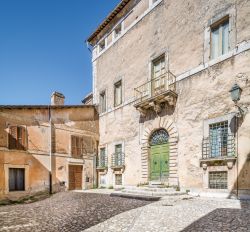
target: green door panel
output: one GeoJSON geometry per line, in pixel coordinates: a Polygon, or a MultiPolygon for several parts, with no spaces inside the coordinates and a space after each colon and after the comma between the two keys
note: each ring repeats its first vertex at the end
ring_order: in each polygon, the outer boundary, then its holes
{"type": "Polygon", "coordinates": [[[163,180],[167,178],[169,174],[169,144],[161,144],[159,145],[151,146],[150,164],[150,179],[153,181],[158,181],[163,180]]]}

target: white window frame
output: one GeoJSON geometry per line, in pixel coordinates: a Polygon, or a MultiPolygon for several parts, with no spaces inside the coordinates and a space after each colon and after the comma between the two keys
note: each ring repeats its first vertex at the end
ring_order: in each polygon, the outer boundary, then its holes
{"type": "Polygon", "coordinates": [[[229,38],[229,16],[224,17],[224,18],[217,22],[213,25],[211,25],[210,40],[210,59],[212,60],[217,58],[228,53],[230,51],[229,38]],[[218,54],[217,56],[213,55],[213,32],[219,30],[219,40],[217,45],[218,47],[218,54]],[[226,52],[223,52],[223,45],[224,41],[223,32],[223,25],[226,25],[224,24],[228,24],[228,43],[227,45],[228,47],[226,52]]]}

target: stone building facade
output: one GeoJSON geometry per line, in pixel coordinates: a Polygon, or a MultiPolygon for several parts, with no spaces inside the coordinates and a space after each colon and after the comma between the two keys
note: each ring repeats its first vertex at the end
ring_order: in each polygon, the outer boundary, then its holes
{"type": "Polygon", "coordinates": [[[48,191],[51,187],[53,192],[64,190],[85,189],[93,188],[95,181],[95,157],[97,149],[98,139],[98,119],[96,110],[93,106],[77,105],[64,105],[64,95],[57,93],[53,93],[51,101],[52,105],[22,106],[0,106],[0,199],[8,198],[14,199],[44,191],[48,191]]]}
{"type": "Polygon", "coordinates": [[[207,1],[159,0],[122,0],[87,40],[92,47],[93,81],[93,103],[99,107],[99,122],[100,130],[99,153],[97,167],[98,184],[106,186],[124,186],[148,183],[161,183],[196,192],[222,192],[228,194],[237,192],[246,193],[250,190],[250,116],[248,112],[250,101],[250,85],[249,81],[250,71],[250,1],[244,0],[207,1]],[[237,108],[231,99],[229,91],[236,82],[243,91],[237,108]]]}

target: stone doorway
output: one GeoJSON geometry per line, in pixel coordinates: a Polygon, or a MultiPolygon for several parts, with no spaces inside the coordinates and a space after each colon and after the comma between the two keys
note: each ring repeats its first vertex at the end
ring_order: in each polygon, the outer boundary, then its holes
{"type": "Polygon", "coordinates": [[[149,143],[150,145],[150,159],[149,157],[150,163],[150,181],[162,182],[166,182],[168,180],[169,174],[169,136],[166,130],[164,129],[161,129],[154,131],[150,137],[149,143]]]}

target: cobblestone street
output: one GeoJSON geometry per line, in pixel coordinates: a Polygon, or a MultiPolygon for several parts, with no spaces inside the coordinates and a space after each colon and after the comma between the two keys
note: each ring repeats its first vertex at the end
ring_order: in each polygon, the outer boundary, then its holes
{"type": "Polygon", "coordinates": [[[106,194],[81,193],[71,192],[67,192],[63,193],[59,193],[52,196],[52,197],[42,201],[34,203],[22,205],[16,205],[0,207],[0,231],[19,231],[17,232],[26,231],[44,231],[48,232],[75,231],[73,232],[81,231],[96,224],[104,221],[111,217],[128,210],[143,206],[149,203],[149,202],[120,198],[113,198],[106,194]]]}
{"type": "Polygon", "coordinates": [[[130,232],[175,232],[179,231],[196,232],[213,232],[250,231],[250,202],[245,201],[241,202],[237,200],[202,198],[192,198],[188,196],[183,196],[181,197],[168,197],[158,202],[149,204],[149,205],[129,211],[123,213],[95,226],[85,231],[88,232],[104,232],[102,231],[115,232],[123,231],[130,232]]]}
{"type": "Polygon", "coordinates": [[[154,203],[137,200],[111,197],[107,194],[96,194],[89,191],[85,193],[81,192],[73,192],[59,193],[48,199],[35,203],[0,207],[0,231],[72,231],[101,232],[117,232],[121,231],[132,232],[153,232],[198,231],[250,231],[250,201],[245,201],[205,198],[194,198],[187,196],[166,197],[159,201],[154,203]]]}

